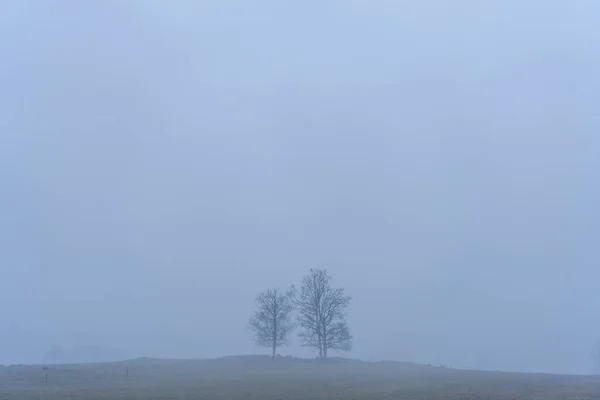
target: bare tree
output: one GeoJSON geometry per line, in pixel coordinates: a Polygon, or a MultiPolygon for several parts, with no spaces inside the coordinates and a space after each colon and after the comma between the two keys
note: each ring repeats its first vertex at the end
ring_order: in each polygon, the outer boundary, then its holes
{"type": "Polygon", "coordinates": [[[352,297],[344,295],[344,288],[334,289],[330,285],[331,277],[325,269],[311,269],[310,273],[303,277],[299,290],[292,286],[290,293],[294,306],[297,311],[298,324],[303,328],[299,335],[303,342],[303,346],[311,347],[318,349],[320,357],[327,358],[328,349],[349,351],[352,346],[352,338],[345,318],[346,316],[345,309],[349,304],[352,297]]]}
{"type": "Polygon", "coordinates": [[[260,347],[272,347],[272,357],[275,358],[277,347],[286,345],[289,334],[294,330],[296,325],[292,321],[292,316],[293,306],[290,298],[288,294],[283,293],[277,289],[267,289],[256,297],[256,305],[257,309],[250,319],[249,326],[254,330],[256,342],[260,347]]]}

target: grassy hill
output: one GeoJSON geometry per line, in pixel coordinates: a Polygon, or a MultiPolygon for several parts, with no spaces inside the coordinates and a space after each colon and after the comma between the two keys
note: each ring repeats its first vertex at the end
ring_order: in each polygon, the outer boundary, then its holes
{"type": "Polygon", "coordinates": [[[241,356],[209,360],[180,360],[138,359],[119,363],[0,367],[0,399],[41,399],[45,400],[82,399],[173,399],[358,399],[508,399],[512,400],[533,399],[600,399],[600,377],[466,371],[407,363],[385,362],[371,363],[354,360],[338,359],[324,361],[283,358],[274,361],[262,356],[241,356]]]}

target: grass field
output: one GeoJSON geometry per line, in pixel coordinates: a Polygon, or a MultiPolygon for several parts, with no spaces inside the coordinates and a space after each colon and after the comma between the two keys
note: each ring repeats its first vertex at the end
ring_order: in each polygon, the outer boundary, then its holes
{"type": "Polygon", "coordinates": [[[41,366],[18,366],[0,367],[0,400],[40,399],[49,400],[103,399],[107,400],[120,399],[296,399],[481,399],[556,399],[567,400],[600,399],[600,377],[467,371],[405,363],[370,363],[346,360],[333,360],[325,362],[291,359],[272,360],[261,357],[232,357],[214,360],[189,360],[181,361],[142,359],[119,363],[41,366]]]}

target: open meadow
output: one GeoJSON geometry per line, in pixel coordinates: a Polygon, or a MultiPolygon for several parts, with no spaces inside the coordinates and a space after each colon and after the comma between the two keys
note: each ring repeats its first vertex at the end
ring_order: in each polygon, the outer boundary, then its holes
{"type": "Polygon", "coordinates": [[[421,399],[491,399],[556,399],[567,400],[600,399],[600,377],[468,371],[406,363],[385,362],[371,363],[349,360],[334,359],[326,361],[291,359],[284,358],[272,361],[268,358],[250,356],[205,360],[171,360],[141,359],[117,363],[38,366],[9,366],[0,368],[0,399],[20,400],[139,399],[173,400],[180,399],[421,399]]]}

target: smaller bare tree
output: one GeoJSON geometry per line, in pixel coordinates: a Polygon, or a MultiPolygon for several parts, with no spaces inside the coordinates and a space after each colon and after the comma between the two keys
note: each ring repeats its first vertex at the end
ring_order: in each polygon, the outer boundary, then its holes
{"type": "Polygon", "coordinates": [[[277,289],[267,289],[256,297],[256,310],[250,319],[249,324],[250,328],[254,331],[257,345],[264,347],[270,347],[272,350],[272,357],[275,358],[277,348],[287,344],[289,334],[294,330],[296,326],[292,321],[293,306],[290,297],[277,289]]]}

